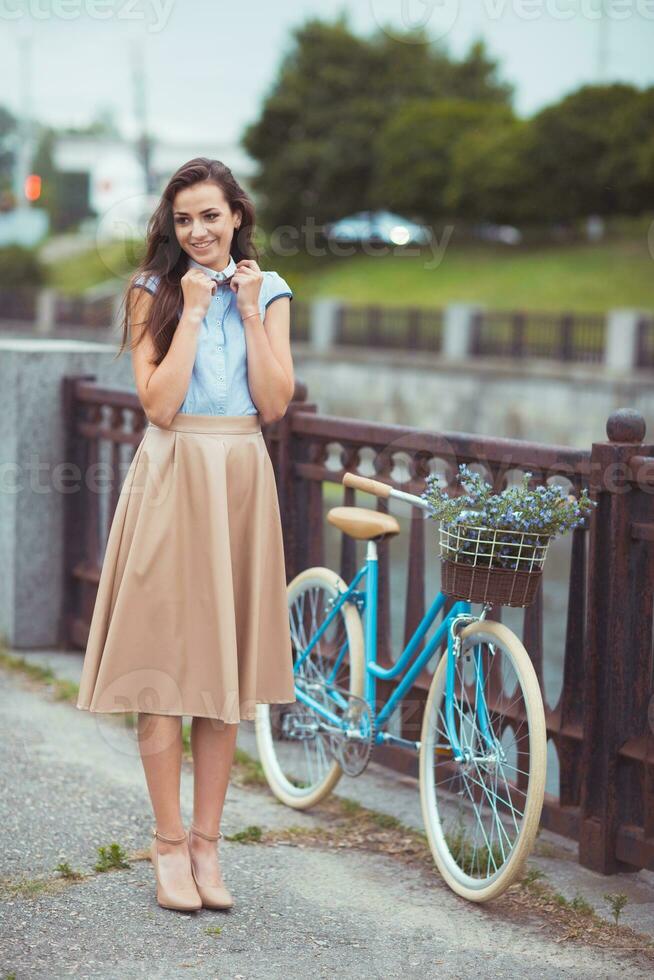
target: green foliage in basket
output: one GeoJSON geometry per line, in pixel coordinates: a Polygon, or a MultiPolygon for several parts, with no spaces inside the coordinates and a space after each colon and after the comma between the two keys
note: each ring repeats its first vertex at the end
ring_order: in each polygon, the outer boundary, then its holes
{"type": "Polygon", "coordinates": [[[521,483],[494,494],[491,485],[466,465],[461,464],[457,478],[464,492],[457,496],[452,496],[438,486],[438,479],[434,474],[427,477],[426,488],[421,495],[428,505],[428,515],[449,529],[450,535],[443,547],[443,556],[460,562],[511,569],[528,567],[522,559],[535,553],[536,557],[544,554],[543,549],[552,537],[562,534],[582,525],[590,509],[597,504],[588,497],[587,489],[583,488],[578,498],[568,494],[557,484],[529,487],[531,472],[525,472],[521,483]],[[517,532],[527,532],[530,537],[524,538],[517,532]]]}

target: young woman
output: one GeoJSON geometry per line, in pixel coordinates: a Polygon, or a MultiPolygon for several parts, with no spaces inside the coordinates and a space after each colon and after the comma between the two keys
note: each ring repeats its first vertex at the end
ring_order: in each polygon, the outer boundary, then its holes
{"type": "Polygon", "coordinates": [[[253,205],[228,168],[218,161],[198,157],[185,164],[172,176],[148,225],[145,256],[127,288],[121,354],[129,337],[137,391],[148,422],[123,483],[109,533],[84,660],[77,707],[95,712],[136,712],[138,743],[155,819],[150,854],[156,872],[158,904],[174,909],[227,908],[234,903],[220,873],[216,847],[239,721],[254,718],[256,703],[289,703],[295,701],[282,534],[274,472],[260,425],[282,418],[294,392],[294,377],[289,338],[291,288],[277,272],[259,270],[252,239],[255,222],[253,205]],[[181,717],[190,715],[194,778],[193,821],[187,834],[180,813],[181,717]]]}

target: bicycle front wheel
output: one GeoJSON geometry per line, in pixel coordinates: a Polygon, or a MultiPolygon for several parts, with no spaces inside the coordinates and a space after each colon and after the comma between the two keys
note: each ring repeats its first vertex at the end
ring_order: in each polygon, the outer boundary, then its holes
{"type": "Polygon", "coordinates": [[[422,814],[432,855],[445,881],[454,891],[470,901],[483,902],[499,896],[520,875],[536,835],[544,797],[546,769],[546,726],[542,699],[535,670],[521,641],[503,624],[484,620],[473,622],[460,630],[461,650],[454,660],[454,680],[452,702],[448,711],[446,691],[447,654],[442,657],[433,678],[423,716],[419,769],[422,814]]]}
{"type": "MultiPolygon", "coordinates": [[[[356,605],[346,602],[342,605],[308,655],[300,659],[347,585],[337,573],[322,567],[313,567],[302,572],[289,583],[287,590],[292,643],[296,694],[305,691],[318,704],[338,715],[338,709],[347,703],[348,694],[362,697],[364,692],[364,639],[361,618],[356,605]]],[[[285,804],[296,809],[308,809],[329,794],[344,772],[333,751],[335,734],[323,715],[299,699],[295,702],[281,705],[257,704],[255,723],[258,752],[266,778],[275,796],[285,804]]]]}

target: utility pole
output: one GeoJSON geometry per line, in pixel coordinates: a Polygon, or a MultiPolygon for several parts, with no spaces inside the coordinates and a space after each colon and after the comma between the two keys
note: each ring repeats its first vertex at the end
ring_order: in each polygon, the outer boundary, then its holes
{"type": "Polygon", "coordinates": [[[151,167],[153,140],[148,134],[147,119],[147,84],[144,66],[144,53],[143,40],[133,37],[130,43],[131,66],[132,72],[132,85],[134,112],[137,127],[136,150],[143,172],[144,187],[147,194],[155,193],[154,180],[151,167]]]}
{"type": "Polygon", "coordinates": [[[18,55],[18,74],[19,106],[17,136],[13,164],[13,191],[17,210],[28,210],[29,206],[24,193],[26,178],[30,172],[33,155],[32,60],[32,47],[33,37],[31,24],[27,21],[21,28],[17,41],[18,55]]]}
{"type": "Polygon", "coordinates": [[[599,0],[598,38],[597,51],[597,78],[598,84],[605,84],[608,80],[609,52],[609,18],[608,14],[611,0],[599,0]]]}

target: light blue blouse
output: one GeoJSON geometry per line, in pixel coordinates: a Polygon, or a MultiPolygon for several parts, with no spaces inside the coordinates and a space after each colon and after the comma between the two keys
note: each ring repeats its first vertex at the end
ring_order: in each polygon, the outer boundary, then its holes
{"type": "MultiPolygon", "coordinates": [[[[247,354],[244,325],[236,304],[236,296],[227,285],[219,285],[216,289],[198,336],[196,355],[189,385],[184,399],[178,411],[184,413],[219,415],[240,415],[257,414],[258,410],[252,401],[247,378],[247,354]]],[[[288,284],[276,271],[264,271],[259,298],[259,309],[262,319],[268,306],[278,297],[287,296],[292,300],[293,294],[288,284]]],[[[202,269],[219,283],[236,271],[236,261],[231,255],[228,265],[221,271],[214,270],[189,258],[189,265],[202,269]]],[[[154,294],[160,278],[155,275],[143,276],[138,277],[134,284],[154,294]]]]}

